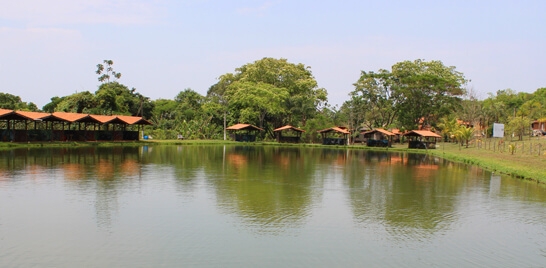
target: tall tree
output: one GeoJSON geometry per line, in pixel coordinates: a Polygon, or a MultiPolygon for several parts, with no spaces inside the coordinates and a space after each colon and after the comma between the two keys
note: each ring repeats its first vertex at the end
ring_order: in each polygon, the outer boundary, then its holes
{"type": "Polygon", "coordinates": [[[241,122],[259,122],[258,125],[263,128],[267,116],[274,118],[278,118],[287,113],[283,104],[285,103],[289,96],[288,90],[281,88],[277,88],[273,85],[264,83],[244,82],[234,82],[231,86],[233,93],[231,96],[231,107],[239,112],[239,118],[241,122]]]}
{"type": "Polygon", "coordinates": [[[353,84],[356,89],[349,94],[350,98],[351,106],[356,108],[355,115],[361,120],[363,124],[369,128],[381,127],[384,128],[392,124],[397,117],[399,109],[396,109],[400,102],[401,96],[397,81],[389,71],[380,69],[377,73],[373,72],[368,72],[362,71],[359,80],[353,84]]]}
{"type": "Polygon", "coordinates": [[[264,58],[236,69],[234,74],[230,73],[220,76],[219,82],[211,87],[207,93],[207,97],[215,97],[217,101],[222,101],[229,110],[230,122],[250,119],[251,103],[243,100],[252,98],[261,99],[263,95],[272,94],[276,96],[269,101],[280,101],[280,103],[269,103],[274,107],[267,112],[262,108],[255,117],[257,121],[249,122],[274,127],[286,124],[302,125],[316,114],[317,110],[326,102],[326,90],[318,87],[309,67],[302,64],[293,64],[284,59],[264,58]],[[242,98],[242,94],[237,94],[239,90],[256,95],[242,98]],[[286,92],[291,98],[283,98],[286,92]],[[235,103],[231,102],[236,99],[235,103]]]}
{"type": "Polygon", "coordinates": [[[398,119],[402,126],[410,129],[429,124],[432,125],[440,118],[452,112],[460,105],[461,97],[465,92],[464,86],[467,82],[463,74],[455,70],[454,66],[446,66],[440,61],[430,61],[416,60],[414,61],[406,61],[395,64],[392,68],[392,74],[397,84],[401,94],[400,103],[396,105],[399,110],[399,114],[398,119]]]}
{"type": "Polygon", "coordinates": [[[110,78],[112,78],[116,80],[120,78],[121,78],[121,73],[115,72],[112,66],[113,66],[114,62],[111,60],[104,60],[103,63],[105,64],[97,64],[97,68],[96,72],[99,76],[98,80],[101,82],[105,83],[109,83],[110,82],[110,78]]]}
{"type": "Polygon", "coordinates": [[[175,101],[177,104],[177,108],[176,108],[179,113],[179,117],[184,120],[190,120],[202,114],[202,106],[205,99],[204,96],[189,88],[179,92],[179,94],[175,97],[175,101]]]}

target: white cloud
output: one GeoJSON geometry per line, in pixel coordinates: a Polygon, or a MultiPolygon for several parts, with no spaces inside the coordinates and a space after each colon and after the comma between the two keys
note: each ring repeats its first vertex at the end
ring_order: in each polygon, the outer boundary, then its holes
{"type": "Polygon", "coordinates": [[[85,0],[22,0],[20,1],[11,1],[4,3],[2,9],[0,9],[0,18],[5,20],[20,21],[32,26],[67,24],[96,24],[100,23],[115,24],[143,24],[152,22],[157,20],[162,11],[161,6],[162,1],[156,0],[95,0],[91,1],[85,0]]]}

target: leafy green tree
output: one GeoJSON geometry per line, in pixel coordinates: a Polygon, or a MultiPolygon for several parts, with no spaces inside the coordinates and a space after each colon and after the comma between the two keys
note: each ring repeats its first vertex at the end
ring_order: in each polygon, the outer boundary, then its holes
{"type": "Polygon", "coordinates": [[[483,108],[486,125],[491,127],[493,123],[507,122],[506,121],[509,115],[507,111],[506,104],[494,98],[489,97],[483,101],[483,108]]]}
{"type": "Polygon", "coordinates": [[[50,99],[51,101],[42,107],[42,110],[45,112],[51,113],[55,112],[57,105],[63,101],[66,97],[61,97],[55,96],[50,99]]]}
{"type": "Polygon", "coordinates": [[[0,108],[13,110],[32,111],[37,111],[38,109],[36,105],[34,103],[30,102],[23,102],[21,98],[18,96],[13,95],[8,93],[4,93],[0,92],[0,108]]]}
{"type": "Polygon", "coordinates": [[[359,80],[353,84],[356,89],[349,94],[351,98],[350,103],[354,111],[353,113],[356,117],[358,121],[362,120],[362,122],[369,129],[379,127],[384,128],[392,124],[397,117],[399,109],[395,109],[400,102],[401,95],[397,81],[389,71],[380,69],[377,73],[373,72],[368,72],[362,71],[359,80]]]}
{"type": "MultiPolygon", "coordinates": [[[[95,96],[87,91],[76,93],[71,95],[61,98],[63,99],[55,99],[59,101],[54,107],[54,111],[66,112],[79,113],[87,113],[91,109],[96,106],[95,100],[95,96]]],[[[45,106],[49,106],[47,107],[54,105],[51,103],[45,106]]]]}
{"type": "Polygon", "coordinates": [[[182,91],[175,97],[175,101],[177,104],[177,109],[182,120],[191,120],[198,116],[202,115],[202,107],[205,97],[193,90],[189,88],[182,91]]]}
{"type": "Polygon", "coordinates": [[[334,125],[339,125],[333,120],[336,116],[334,111],[327,107],[323,107],[313,118],[308,121],[305,127],[306,131],[302,136],[302,141],[312,143],[320,143],[322,137],[317,131],[325,129],[333,126],[334,125]]]}
{"type": "Polygon", "coordinates": [[[452,112],[460,106],[461,96],[465,93],[464,86],[467,82],[463,74],[455,70],[453,66],[446,66],[440,61],[430,61],[417,60],[413,61],[406,61],[395,64],[392,68],[393,79],[396,81],[400,96],[400,101],[395,107],[399,111],[398,120],[402,127],[410,129],[418,127],[420,124],[424,125],[428,124],[433,125],[436,120],[452,112]]]}
{"type": "Polygon", "coordinates": [[[366,116],[369,115],[367,112],[368,111],[367,106],[365,101],[360,97],[353,96],[350,100],[344,102],[341,106],[337,114],[333,119],[335,119],[336,125],[343,125],[349,128],[358,130],[362,127],[370,128],[369,121],[366,120],[366,116]]]}
{"type": "Polygon", "coordinates": [[[532,121],[531,119],[525,116],[513,116],[515,117],[510,117],[507,125],[506,126],[507,133],[510,133],[518,137],[518,140],[523,140],[523,136],[531,134],[530,133],[530,125],[532,121]]]}
{"type": "Polygon", "coordinates": [[[153,101],[154,108],[152,112],[151,120],[154,124],[154,128],[167,129],[174,129],[177,109],[178,104],[176,101],[167,99],[160,99],[153,101]]]}
{"type": "Polygon", "coordinates": [[[293,64],[284,59],[264,58],[236,69],[234,73],[230,73],[220,76],[218,83],[212,86],[207,93],[207,98],[220,104],[217,108],[222,107],[229,109],[224,114],[231,123],[238,122],[255,118],[251,123],[259,124],[270,129],[285,124],[291,124],[296,126],[303,125],[310,119],[315,116],[319,108],[326,104],[326,90],[318,87],[309,67],[302,64],[293,64]],[[281,103],[271,103],[272,107],[267,109],[260,104],[257,112],[252,110],[257,104],[247,101],[253,98],[260,101],[265,96],[272,97],[271,102],[282,101],[281,103]],[[240,90],[255,95],[248,97],[236,92],[240,90]],[[291,98],[286,98],[286,93],[291,98]]]}
{"type": "Polygon", "coordinates": [[[511,89],[506,89],[502,90],[498,90],[494,98],[498,101],[504,103],[506,109],[508,114],[514,116],[521,105],[531,98],[530,94],[522,92],[518,93],[511,89]]]}
{"type": "Polygon", "coordinates": [[[434,126],[438,119],[454,112],[461,104],[461,97],[465,92],[464,86],[467,82],[463,74],[455,70],[453,66],[446,66],[440,61],[430,61],[417,60],[413,61],[405,61],[394,64],[390,71],[381,69],[377,72],[361,72],[361,76],[355,84],[355,90],[350,93],[351,100],[348,101],[347,106],[352,108],[351,113],[362,119],[362,124],[369,128],[398,126],[399,128],[414,129],[420,126],[429,125],[434,126]],[[361,110],[357,112],[354,107],[361,110]]]}
{"type": "Polygon", "coordinates": [[[288,90],[284,88],[278,88],[271,84],[250,82],[238,82],[240,81],[230,84],[230,91],[234,93],[230,96],[232,110],[235,110],[239,113],[239,122],[258,122],[259,127],[264,127],[265,120],[267,116],[274,118],[280,117],[286,113],[285,107],[283,106],[289,96],[288,90]]]}

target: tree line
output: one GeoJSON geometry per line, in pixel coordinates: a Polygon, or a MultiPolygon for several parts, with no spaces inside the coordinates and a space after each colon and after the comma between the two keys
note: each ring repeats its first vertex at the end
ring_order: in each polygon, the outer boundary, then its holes
{"type": "Polygon", "coordinates": [[[467,88],[469,80],[453,66],[446,66],[440,61],[417,60],[400,62],[393,65],[390,70],[362,71],[346,101],[340,106],[329,105],[327,90],[318,86],[309,65],[289,63],[286,59],[265,58],[235,68],[234,72],[221,75],[215,84],[211,85],[204,96],[189,88],[177,93],[173,99],[152,99],[119,82],[122,75],[114,70],[112,59],[97,65],[96,73],[100,84],[95,92],[85,91],[61,97],[54,96],[41,110],[35,104],[23,102],[20,97],[0,92],[0,108],[31,111],[88,113],[109,115],[113,114],[142,116],[154,123],[146,132],[156,139],[174,139],[179,135],[192,139],[222,139],[225,127],[237,123],[248,123],[264,128],[261,139],[273,139],[273,129],[285,125],[291,125],[307,130],[302,137],[305,142],[318,142],[320,138],[316,131],[334,126],[344,126],[354,130],[379,128],[408,130],[426,128],[443,131],[447,138],[461,132],[457,125],[479,126],[484,135],[490,135],[493,122],[506,123],[506,129],[520,137],[529,134],[529,126],[533,120],[546,121],[546,88],[539,88],[533,93],[518,93],[508,89],[500,90],[483,100],[478,99],[472,89],[467,88]]]}

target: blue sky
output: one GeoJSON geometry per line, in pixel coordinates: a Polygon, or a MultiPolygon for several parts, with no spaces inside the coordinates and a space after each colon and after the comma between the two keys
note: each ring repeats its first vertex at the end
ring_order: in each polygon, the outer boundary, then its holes
{"type": "Polygon", "coordinates": [[[310,67],[319,85],[328,91],[330,105],[340,105],[345,101],[362,71],[388,69],[397,62],[416,59],[439,60],[448,66],[454,66],[471,81],[468,86],[482,99],[490,92],[510,88],[518,92],[533,92],[546,84],[546,1],[537,0],[503,1],[476,0],[446,1],[342,1],[274,0],[270,1],[144,0],[22,0],[16,1],[0,0],[0,91],[20,96],[25,102],[34,102],[40,107],[48,103],[53,96],[64,96],[83,91],[94,92],[98,87],[96,65],[106,59],[114,60],[114,69],[122,74],[120,82],[153,99],[165,98],[172,99],[182,90],[190,88],[204,95],[220,75],[234,71],[238,67],[265,57],[284,58],[293,63],[302,63],[310,67]]]}

